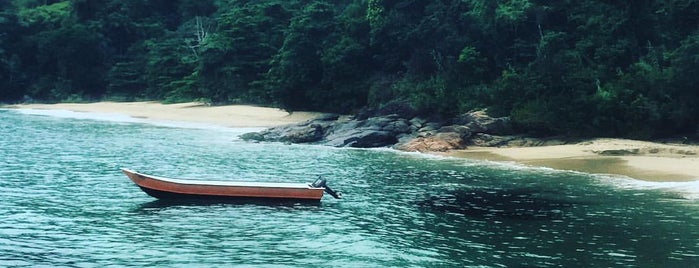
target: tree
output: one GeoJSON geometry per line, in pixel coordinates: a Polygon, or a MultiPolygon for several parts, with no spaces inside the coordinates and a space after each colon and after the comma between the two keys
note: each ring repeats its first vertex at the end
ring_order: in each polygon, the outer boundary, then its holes
{"type": "Polygon", "coordinates": [[[368,47],[369,39],[367,32],[369,28],[363,2],[356,1],[345,4],[333,5],[324,1],[311,3],[298,10],[292,18],[281,48],[272,59],[271,67],[265,78],[265,86],[279,105],[289,110],[309,109],[325,111],[347,113],[358,109],[367,103],[368,79],[371,71],[374,67],[368,47]]]}
{"type": "Polygon", "coordinates": [[[197,71],[201,94],[210,97],[215,103],[244,102],[267,103],[273,101],[261,86],[264,75],[270,67],[270,60],[282,45],[285,30],[289,22],[290,14],[285,3],[278,1],[269,1],[265,2],[251,2],[243,4],[233,4],[216,17],[216,29],[201,47],[201,56],[197,66],[197,71]]]}

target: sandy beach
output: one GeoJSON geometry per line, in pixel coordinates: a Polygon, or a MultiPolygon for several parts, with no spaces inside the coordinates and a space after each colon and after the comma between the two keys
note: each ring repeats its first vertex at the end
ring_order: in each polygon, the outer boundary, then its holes
{"type": "MultiPolygon", "coordinates": [[[[693,145],[670,144],[620,139],[595,139],[573,144],[549,146],[496,148],[492,147],[476,147],[444,153],[449,156],[484,160],[513,162],[521,164],[592,173],[621,175],[636,179],[650,181],[690,181],[699,180],[699,146],[693,145]]],[[[78,112],[121,114],[139,118],[212,124],[227,127],[269,127],[300,122],[313,118],[320,114],[311,112],[295,112],[291,114],[279,109],[244,105],[210,106],[198,103],[162,104],[155,102],[98,102],[94,103],[28,104],[4,106],[1,108],[38,109],[67,110],[78,112]]]]}
{"type": "Polygon", "coordinates": [[[227,127],[269,127],[305,121],[318,115],[318,113],[308,112],[295,112],[290,114],[280,109],[243,105],[210,106],[196,102],[172,104],[163,104],[156,102],[97,102],[95,103],[70,103],[48,104],[25,104],[4,106],[3,108],[65,110],[77,112],[86,112],[116,114],[122,114],[137,118],[143,118],[157,120],[191,122],[212,124],[227,127]]]}
{"type": "Polygon", "coordinates": [[[608,139],[600,138],[574,144],[532,147],[515,147],[503,148],[475,147],[446,153],[450,156],[497,161],[505,161],[514,162],[526,165],[547,167],[556,169],[577,171],[589,173],[621,175],[645,181],[674,181],[678,182],[699,180],[699,146],[693,145],[670,144],[621,139],[608,139]]]}

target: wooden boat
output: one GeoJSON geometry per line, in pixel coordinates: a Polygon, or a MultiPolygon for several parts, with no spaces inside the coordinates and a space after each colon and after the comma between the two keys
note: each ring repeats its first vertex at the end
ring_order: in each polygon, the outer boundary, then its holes
{"type": "Polygon", "coordinates": [[[167,178],[148,175],[124,168],[120,170],[146,193],[151,196],[160,199],[238,199],[243,198],[318,201],[322,198],[324,191],[336,198],[340,198],[338,194],[327,186],[325,180],[319,179],[310,184],[298,183],[245,182],[188,180],[167,178]]]}

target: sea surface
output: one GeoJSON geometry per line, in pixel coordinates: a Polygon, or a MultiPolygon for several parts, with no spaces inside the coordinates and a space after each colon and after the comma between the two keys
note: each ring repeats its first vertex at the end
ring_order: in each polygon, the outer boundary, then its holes
{"type": "Polygon", "coordinates": [[[151,121],[116,115],[44,110],[0,110],[0,267],[360,267],[699,267],[699,182],[668,183],[641,182],[626,178],[520,166],[513,164],[429,156],[382,149],[375,150],[341,149],[319,146],[243,142],[236,136],[255,129],[231,129],[199,124],[151,121]],[[290,182],[311,182],[320,175],[344,197],[338,200],[326,195],[319,204],[243,202],[161,202],[143,193],[119,171],[120,166],[160,176],[207,180],[232,180],[290,182]]]}

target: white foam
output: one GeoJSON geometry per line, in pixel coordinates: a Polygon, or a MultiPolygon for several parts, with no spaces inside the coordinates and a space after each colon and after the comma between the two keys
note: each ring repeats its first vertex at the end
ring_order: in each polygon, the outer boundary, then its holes
{"type": "Polygon", "coordinates": [[[9,111],[14,111],[22,114],[29,115],[34,115],[55,117],[60,118],[83,119],[117,122],[140,123],[143,119],[136,118],[121,114],[103,113],[81,112],[77,112],[68,110],[54,109],[12,109],[9,111]]]}
{"type": "Polygon", "coordinates": [[[682,198],[696,200],[694,199],[699,199],[699,179],[692,181],[670,182],[643,181],[623,176],[609,175],[596,175],[600,182],[609,184],[624,189],[655,190],[659,190],[679,194],[682,198]]]}
{"type": "Polygon", "coordinates": [[[590,176],[599,183],[620,189],[639,190],[656,190],[674,194],[678,194],[681,198],[694,200],[699,199],[699,177],[692,181],[671,182],[651,181],[641,180],[622,175],[610,174],[604,174],[588,173],[580,171],[566,170],[562,170],[545,167],[530,166],[513,162],[495,162],[487,161],[489,166],[505,169],[534,172],[548,175],[557,174],[576,174],[584,176],[590,176]]]}

